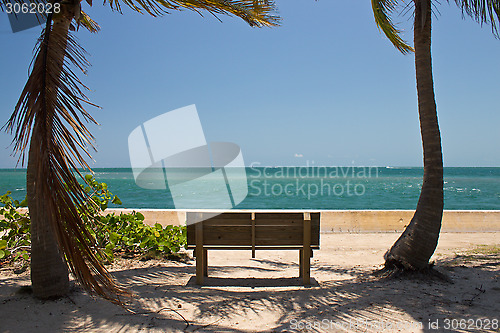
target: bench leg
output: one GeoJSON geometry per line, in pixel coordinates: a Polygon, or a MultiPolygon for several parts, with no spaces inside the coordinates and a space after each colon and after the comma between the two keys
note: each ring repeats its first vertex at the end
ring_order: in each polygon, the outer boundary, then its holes
{"type": "Polygon", "coordinates": [[[301,276],[303,280],[303,284],[305,285],[309,285],[310,283],[310,249],[306,249],[308,250],[303,250],[301,251],[302,257],[302,274],[301,276]]]}
{"type": "Polygon", "coordinates": [[[204,251],[205,251],[203,247],[203,227],[202,222],[198,222],[197,224],[196,222],[196,250],[195,248],[196,256],[196,284],[201,285],[203,284],[204,276],[204,251]]]}
{"type": "Polygon", "coordinates": [[[304,220],[303,242],[302,255],[302,264],[303,268],[302,273],[303,285],[310,285],[310,265],[311,249],[310,245],[311,245],[311,220],[304,220]]]}
{"type": "Polygon", "coordinates": [[[209,250],[205,249],[203,251],[203,275],[206,277],[208,277],[208,251],[209,250]]]}
{"type": "Polygon", "coordinates": [[[299,277],[300,279],[303,275],[303,251],[301,248],[299,251],[299,277]]]}
{"type": "MultiPolygon", "coordinates": [[[[203,284],[204,278],[204,262],[203,253],[201,253],[198,251],[196,251],[196,284],[201,285],[203,284]]],[[[201,251],[203,252],[203,248],[201,251]]]]}

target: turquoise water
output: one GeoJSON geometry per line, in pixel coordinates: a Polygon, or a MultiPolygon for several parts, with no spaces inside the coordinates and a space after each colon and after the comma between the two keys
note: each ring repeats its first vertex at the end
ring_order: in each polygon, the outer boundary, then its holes
{"type": "MultiPolygon", "coordinates": [[[[391,209],[415,209],[422,181],[423,168],[355,167],[247,167],[248,196],[235,208],[260,209],[347,209],[351,210],[372,209],[380,210],[391,209]]],[[[476,168],[454,167],[445,169],[445,210],[500,210],[500,168],[476,168]]],[[[123,168],[94,169],[97,179],[108,184],[111,191],[122,199],[124,208],[175,208],[169,190],[149,190],[138,187],[135,183],[131,169],[123,168]]],[[[10,190],[15,199],[22,199],[25,195],[25,170],[0,169],[0,195],[10,190]]],[[[208,181],[201,184],[202,188],[196,189],[210,195],[214,185],[208,181]]],[[[189,169],[178,170],[177,179],[189,177],[189,169]]]]}

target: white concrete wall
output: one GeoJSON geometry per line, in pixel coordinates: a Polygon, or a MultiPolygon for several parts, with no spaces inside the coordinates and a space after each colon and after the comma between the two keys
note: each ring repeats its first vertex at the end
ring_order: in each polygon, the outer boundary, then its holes
{"type": "MultiPolygon", "coordinates": [[[[410,221],[413,213],[411,210],[331,210],[329,211],[321,211],[321,231],[338,233],[347,232],[355,233],[370,232],[401,232],[410,221]]],[[[500,210],[494,211],[475,210],[473,211],[445,211],[443,217],[442,232],[500,232],[500,210]]],[[[163,225],[171,224],[176,225],[185,224],[186,211],[177,210],[145,209],[136,209],[145,216],[146,223],[153,224],[157,222],[163,225]]],[[[118,214],[121,212],[127,213],[132,211],[132,209],[108,209],[105,213],[112,212],[118,214]]],[[[252,210],[243,210],[247,212],[252,210]]]]}

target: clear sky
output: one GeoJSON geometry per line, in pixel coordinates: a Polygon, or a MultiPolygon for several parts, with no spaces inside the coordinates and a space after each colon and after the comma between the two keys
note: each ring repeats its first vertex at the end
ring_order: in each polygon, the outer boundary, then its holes
{"type": "MultiPolygon", "coordinates": [[[[141,123],[165,112],[196,103],[207,141],[228,141],[240,144],[246,164],[285,165],[331,165],[422,166],[422,159],[414,71],[414,56],[400,54],[376,28],[369,1],[277,0],[279,12],[283,19],[282,26],[274,28],[251,28],[238,18],[221,17],[223,24],[207,14],[204,18],[188,10],[157,18],[127,11],[121,15],[97,3],[91,9],[82,1],[84,8],[102,27],[101,33],[91,34],[82,28],[76,35],[90,55],[92,66],[82,80],[92,90],[87,96],[103,109],[89,109],[101,126],[89,126],[95,135],[99,152],[94,153],[94,167],[130,167],[126,140],[131,131],[141,123]]],[[[433,25],[433,57],[435,88],[443,145],[445,166],[500,166],[500,105],[498,101],[500,69],[500,41],[493,37],[489,26],[482,27],[468,18],[462,19],[459,8],[444,2],[437,8],[441,11],[433,25]]],[[[6,14],[0,13],[1,68],[0,121],[2,125],[7,121],[26,81],[34,44],[41,30],[40,26],[17,34],[11,33],[6,14]]],[[[0,168],[14,167],[16,160],[10,156],[11,135],[0,133],[0,168]]],[[[400,16],[406,40],[412,41],[411,16],[400,16]]]]}

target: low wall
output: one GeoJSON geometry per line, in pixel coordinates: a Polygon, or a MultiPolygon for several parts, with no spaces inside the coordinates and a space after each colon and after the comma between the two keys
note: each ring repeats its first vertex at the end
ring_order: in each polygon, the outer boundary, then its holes
{"type": "MultiPolygon", "coordinates": [[[[322,212],[321,221],[321,226],[322,232],[401,232],[409,223],[413,215],[414,211],[408,210],[381,211],[372,210],[368,211],[326,211],[322,212]]],[[[500,232],[500,211],[444,211],[442,223],[442,232],[500,232]]]]}
{"type": "MultiPolygon", "coordinates": [[[[321,231],[327,233],[340,233],[344,232],[353,233],[376,232],[401,232],[410,221],[414,211],[410,210],[332,210],[328,211],[321,211],[321,231]]],[[[481,210],[465,211],[448,210],[444,211],[442,228],[442,232],[500,232],[500,210],[490,211],[481,210]]],[[[157,222],[163,225],[171,224],[176,225],[185,224],[186,212],[181,210],[142,209],[138,209],[145,217],[145,222],[149,224],[153,224],[157,222]]],[[[117,214],[121,212],[127,213],[132,211],[132,209],[109,209],[105,212],[113,212],[117,214]]]]}

